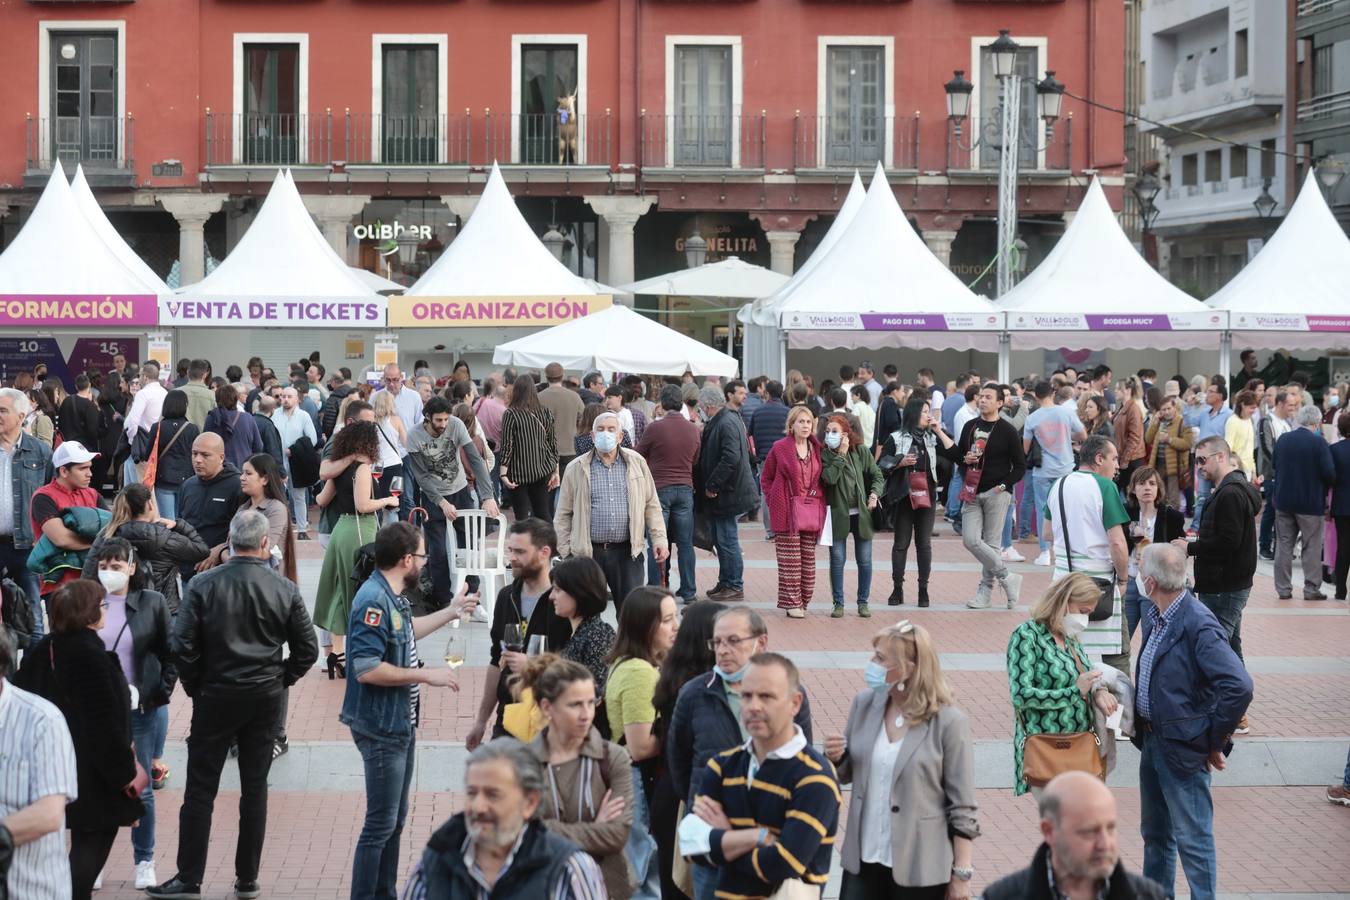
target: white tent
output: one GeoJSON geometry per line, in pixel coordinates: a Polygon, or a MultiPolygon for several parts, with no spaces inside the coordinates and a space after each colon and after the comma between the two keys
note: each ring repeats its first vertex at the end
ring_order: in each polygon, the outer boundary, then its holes
{"type": "Polygon", "coordinates": [[[406,296],[461,297],[536,297],[594,295],[598,293],[588,282],[570,271],[557,260],[530,227],[519,211],[495,163],[472,216],[432,266],[406,292],[406,296]]]}
{"type": "Polygon", "coordinates": [[[791,348],[879,348],[912,347],[995,350],[1003,323],[1002,311],[975,294],[932,253],[908,221],[879,165],[866,197],[843,235],[828,253],[776,308],[781,329],[787,332],[791,348]]]}
{"type": "Polygon", "coordinates": [[[103,211],[87,182],[81,165],[77,165],[77,169],[70,188],[77,206],[105,243],[124,264],[144,281],[155,288],[154,293],[160,295],[169,293],[169,287],[120,236],[103,211]]]}
{"type": "Polygon", "coordinates": [[[353,266],[349,267],[358,280],[371,290],[380,293],[399,293],[405,290],[405,286],[369,270],[359,267],[353,266]]]}
{"type": "Polygon", "coordinates": [[[1012,349],[1056,348],[1073,341],[1072,331],[1095,348],[1216,349],[1225,318],[1168,282],[1141,257],[1122,230],[1099,183],[1094,177],[1072,222],[1046,258],[1014,288],[996,301],[1007,313],[1007,327],[1012,337],[1012,349]]]}
{"type": "Polygon", "coordinates": [[[1350,241],[1327,206],[1314,172],[1310,172],[1285,220],[1254,260],[1207,302],[1216,309],[1228,311],[1232,339],[1245,346],[1298,349],[1350,349],[1350,241]]]}
{"type": "Polygon", "coordinates": [[[779,379],[784,379],[783,364],[776,308],[809,274],[829,253],[845,232],[866,196],[866,191],[859,173],[855,171],[849,190],[834,220],[808,258],[786,283],[772,294],[742,306],[736,317],[744,326],[744,374],[748,377],[764,374],[772,374],[779,379]]]}
{"type": "Polygon", "coordinates": [[[734,376],[739,368],[736,359],[675,331],[625,306],[614,306],[579,319],[549,328],[496,347],[493,364],[540,369],[554,361],[569,370],[597,369],[602,371],[660,375],[681,375],[687,370],[696,375],[734,376]]]}
{"type": "Polygon", "coordinates": [[[83,212],[67,181],[61,163],[57,161],[47,184],[19,233],[0,256],[0,295],[157,295],[166,288],[158,278],[148,280],[130,267],[108,243],[83,212]]]}
{"type": "Polygon", "coordinates": [[[192,325],[288,327],[383,327],[388,301],[368,287],[335,252],[314,223],[287,169],[278,172],[265,201],[246,232],[228,256],[200,282],[179,289],[160,301],[160,325],[192,325]]]}
{"type": "Polygon", "coordinates": [[[771,295],[789,281],[790,277],[732,256],[725,259],[693,268],[675,271],[622,286],[621,290],[631,294],[740,299],[757,299],[771,295]]]}

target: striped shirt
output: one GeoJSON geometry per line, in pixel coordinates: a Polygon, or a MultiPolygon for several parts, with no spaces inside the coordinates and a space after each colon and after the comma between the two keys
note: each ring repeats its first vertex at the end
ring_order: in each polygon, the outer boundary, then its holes
{"type": "MultiPolygon", "coordinates": [[[[48,796],[63,795],[69,803],[77,798],[77,777],[73,745],[64,716],[49,702],[6,681],[0,687],[0,821],[48,796]]],[[[62,827],[15,849],[7,881],[9,896],[18,900],[69,900],[72,890],[70,869],[66,852],[63,821],[62,827]]]]}
{"type": "Polygon", "coordinates": [[[500,449],[498,453],[498,464],[511,480],[519,485],[548,479],[558,467],[558,449],[555,442],[552,415],[545,407],[536,413],[508,407],[502,418],[500,449]]]}
{"type": "MultiPolygon", "coordinates": [[[[414,729],[420,724],[420,685],[415,682],[410,685],[409,702],[411,723],[414,729]]],[[[415,630],[412,625],[410,610],[408,615],[409,649],[409,668],[417,669],[422,667],[417,650],[415,630]]]]}
{"type": "MultiPolygon", "coordinates": [[[[603,874],[591,854],[578,850],[569,857],[557,882],[550,891],[550,900],[604,900],[607,896],[603,874]]],[[[477,884],[476,900],[489,900],[493,886],[488,884],[477,862],[471,837],[466,837],[462,846],[463,861],[468,872],[477,884]]],[[[412,873],[402,895],[402,900],[425,900],[429,893],[420,861],[412,873]]],[[[495,884],[506,876],[529,828],[523,827],[497,876],[495,884]]]]}

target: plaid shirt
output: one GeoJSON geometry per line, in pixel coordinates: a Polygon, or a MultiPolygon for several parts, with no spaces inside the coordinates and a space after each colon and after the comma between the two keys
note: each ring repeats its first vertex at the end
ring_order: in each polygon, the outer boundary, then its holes
{"type": "Polygon", "coordinates": [[[613,542],[626,542],[630,540],[627,476],[627,464],[621,452],[612,464],[607,466],[601,461],[599,453],[594,452],[590,465],[591,537],[592,543],[613,542]]]}
{"type": "Polygon", "coordinates": [[[1138,670],[1138,685],[1135,704],[1137,717],[1144,720],[1150,720],[1151,706],[1150,690],[1152,671],[1157,649],[1171,622],[1178,613],[1184,593],[1167,607],[1166,611],[1160,614],[1157,610],[1156,605],[1150,604],[1147,612],[1151,625],[1150,637],[1142,650],[1138,670]]]}

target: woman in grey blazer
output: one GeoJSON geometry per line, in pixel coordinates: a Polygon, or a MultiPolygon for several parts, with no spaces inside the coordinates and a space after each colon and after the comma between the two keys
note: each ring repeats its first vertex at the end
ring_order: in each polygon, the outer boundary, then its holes
{"type": "Polygon", "coordinates": [[[827,737],[825,753],[836,766],[840,782],[853,784],[842,853],[844,870],[841,899],[968,900],[971,896],[973,840],[979,835],[973,774],[973,753],[968,716],[955,706],[928,631],[905,620],[880,630],[873,638],[874,655],[864,674],[869,687],[854,698],[844,734],[827,737]]]}

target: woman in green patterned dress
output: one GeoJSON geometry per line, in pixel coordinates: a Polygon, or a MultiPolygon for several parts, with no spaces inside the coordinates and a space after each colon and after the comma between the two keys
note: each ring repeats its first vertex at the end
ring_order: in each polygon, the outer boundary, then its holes
{"type": "MultiPolygon", "coordinates": [[[[1033,608],[1030,619],[1014,629],[1007,648],[1007,666],[1014,717],[1015,797],[1030,790],[1023,776],[1023,743],[1027,734],[1062,734],[1090,731],[1094,725],[1088,697],[1108,714],[1114,710],[1115,701],[1109,691],[1097,689],[1101,673],[1094,670],[1079,638],[1100,595],[1100,589],[1088,576],[1076,572],[1054,583],[1033,608]]],[[[1033,787],[1030,792],[1038,796],[1041,790],[1033,787]]]]}

